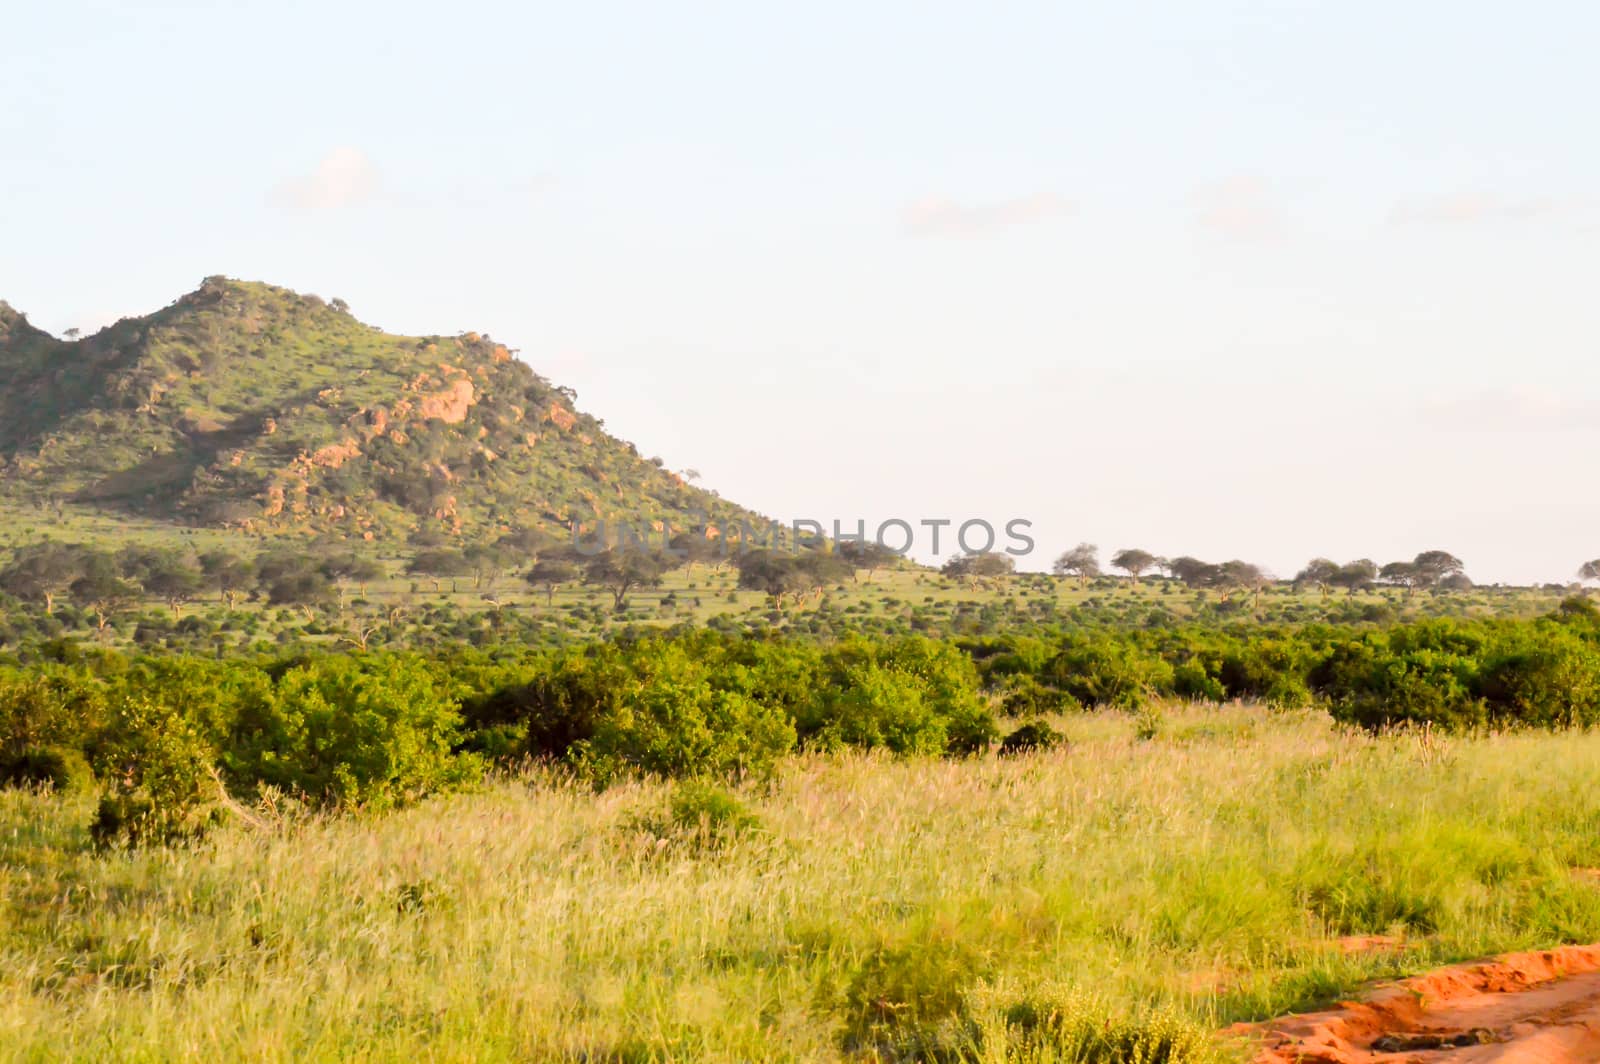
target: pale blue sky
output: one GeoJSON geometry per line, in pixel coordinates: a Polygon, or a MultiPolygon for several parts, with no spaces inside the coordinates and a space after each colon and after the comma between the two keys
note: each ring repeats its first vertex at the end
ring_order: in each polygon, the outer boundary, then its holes
{"type": "Polygon", "coordinates": [[[1313,554],[1390,560],[1436,546],[1457,552],[1480,581],[1563,580],[1600,550],[1600,502],[1591,470],[1600,430],[1600,143],[1590,132],[1600,91],[1600,7],[1577,3],[709,4],[57,2],[8,9],[0,42],[0,295],[53,331],[152,310],[217,272],[345,298],[363,319],[404,332],[486,331],[512,346],[625,437],[733,498],[779,517],[1032,518],[1039,546],[1032,568],[1076,541],[1260,561],[1286,576],[1313,554]]]}

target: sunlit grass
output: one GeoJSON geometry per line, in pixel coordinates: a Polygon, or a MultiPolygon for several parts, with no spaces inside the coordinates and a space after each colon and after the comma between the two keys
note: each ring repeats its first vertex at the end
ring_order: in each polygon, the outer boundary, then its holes
{"type": "Polygon", "coordinates": [[[1107,1017],[1167,1010],[1209,1029],[1320,1002],[1375,977],[1497,951],[1600,939],[1600,889],[1570,870],[1600,863],[1600,736],[1538,734],[1440,742],[1336,733],[1321,717],[1249,710],[1169,710],[1143,742],[1131,718],[1105,713],[1064,719],[1071,747],[1029,758],[900,762],[873,757],[799,758],[738,794],[746,811],[719,828],[669,808],[671,785],[631,784],[598,794],[540,773],[380,818],[290,819],[274,830],[227,828],[198,850],[96,856],[87,844],[87,800],[0,792],[0,1056],[6,1059],[825,1060],[902,1049],[960,1025],[989,1030],[989,1059],[1004,1059],[1002,1014],[1020,1004],[1088,999],[1107,1017]],[[1344,954],[1337,936],[1386,932],[1405,940],[1400,951],[1344,954]]]}

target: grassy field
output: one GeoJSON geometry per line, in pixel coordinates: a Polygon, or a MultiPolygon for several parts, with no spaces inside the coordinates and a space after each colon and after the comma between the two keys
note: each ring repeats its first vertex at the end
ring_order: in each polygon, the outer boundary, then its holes
{"type": "MultiPolygon", "coordinates": [[[[1171,707],[1159,715],[1086,714],[1061,720],[1072,747],[1022,758],[951,761],[799,757],[729,806],[684,784],[630,784],[597,793],[536,773],[383,817],[275,818],[227,827],[198,849],[95,855],[86,835],[90,799],[0,791],[0,1059],[802,1061],[966,1054],[971,1060],[1073,1060],[1079,1038],[1114,1017],[1151,1036],[1163,1024],[1183,1037],[1325,1001],[1372,978],[1502,950],[1600,939],[1600,886],[1580,871],[1600,866],[1600,734],[1568,733],[1443,740],[1421,734],[1375,737],[1337,732],[1321,715],[1171,707]],[[1022,1047],[1025,1019],[1055,1010],[1067,1018],[1022,1047]],[[1346,952],[1342,936],[1395,935],[1396,948],[1346,952]]],[[[1230,1059],[1238,1048],[1220,1042],[1171,1060],[1230,1059]]]]}

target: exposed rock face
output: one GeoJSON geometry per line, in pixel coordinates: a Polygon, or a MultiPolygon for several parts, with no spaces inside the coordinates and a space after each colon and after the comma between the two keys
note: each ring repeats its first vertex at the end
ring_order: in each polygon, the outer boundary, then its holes
{"type": "Polygon", "coordinates": [[[468,412],[475,402],[475,389],[470,379],[458,378],[449,384],[444,391],[421,398],[417,405],[417,417],[426,420],[438,420],[448,424],[459,424],[465,420],[468,412]]]}
{"type": "Polygon", "coordinates": [[[329,469],[338,469],[346,462],[361,455],[361,445],[357,440],[347,439],[337,444],[328,445],[315,452],[310,459],[312,465],[329,469]]]}
{"type": "Polygon", "coordinates": [[[562,431],[569,431],[577,422],[577,415],[572,411],[561,404],[553,404],[545,411],[545,420],[553,424],[562,431]]]}

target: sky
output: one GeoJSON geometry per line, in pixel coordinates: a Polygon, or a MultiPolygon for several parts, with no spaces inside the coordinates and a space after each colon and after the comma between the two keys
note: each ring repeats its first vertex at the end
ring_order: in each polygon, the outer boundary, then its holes
{"type": "Polygon", "coordinates": [[[0,39],[0,296],[55,333],[155,310],[217,273],[345,299],[359,318],[403,334],[482,331],[509,345],[623,437],[731,499],[783,520],[1031,521],[1034,570],[1074,543],[1256,562],[1289,577],[1312,556],[1388,561],[1446,548],[1481,582],[1564,582],[1600,550],[1600,499],[1592,473],[1600,437],[1600,142],[1590,131],[1600,90],[1600,5],[1413,2],[811,3],[232,2],[54,0],[9,7],[0,39]]]}

